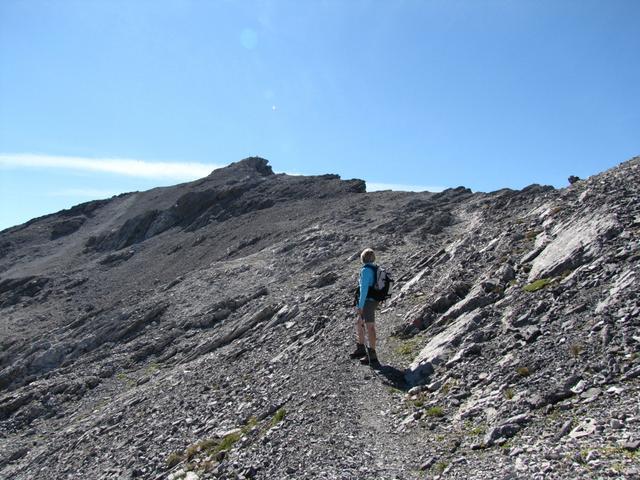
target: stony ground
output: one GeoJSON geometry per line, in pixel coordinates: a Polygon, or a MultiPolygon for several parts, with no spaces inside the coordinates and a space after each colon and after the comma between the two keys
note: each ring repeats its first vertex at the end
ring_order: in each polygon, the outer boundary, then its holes
{"type": "Polygon", "coordinates": [[[297,177],[274,175],[263,159],[249,158],[196,182],[117,197],[80,206],[0,232],[0,474],[2,478],[294,479],[553,478],[640,478],[640,395],[638,270],[640,258],[640,158],[561,190],[533,185],[523,190],[474,193],[461,187],[440,193],[364,193],[364,182],[331,176],[297,177]],[[358,276],[360,250],[370,245],[396,279],[393,296],[378,313],[380,372],[346,358],[353,345],[352,289],[358,276]]]}

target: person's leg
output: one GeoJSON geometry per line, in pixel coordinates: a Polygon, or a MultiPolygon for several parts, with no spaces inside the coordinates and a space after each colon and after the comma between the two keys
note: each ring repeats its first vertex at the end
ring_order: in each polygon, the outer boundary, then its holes
{"type": "Polygon", "coordinates": [[[364,344],[364,321],[359,315],[356,320],[355,326],[357,342],[359,344],[364,344]]]}
{"type": "Polygon", "coordinates": [[[367,302],[363,311],[363,315],[365,323],[366,333],[368,342],[367,351],[367,356],[361,360],[361,363],[370,365],[376,367],[380,365],[377,357],[376,348],[375,312],[377,306],[377,302],[367,302]]]}
{"type": "Polygon", "coordinates": [[[367,332],[368,346],[373,350],[377,349],[376,348],[376,332],[375,323],[373,322],[367,322],[366,325],[367,332]]]}
{"type": "Polygon", "coordinates": [[[364,343],[365,333],[364,322],[360,315],[357,315],[355,326],[356,339],[357,343],[354,351],[349,354],[350,359],[357,359],[361,358],[366,355],[366,351],[364,343]]]}

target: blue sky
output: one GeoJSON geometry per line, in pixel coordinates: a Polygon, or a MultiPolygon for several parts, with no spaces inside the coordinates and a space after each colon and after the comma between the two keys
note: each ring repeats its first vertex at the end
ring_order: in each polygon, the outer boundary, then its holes
{"type": "Polygon", "coordinates": [[[308,0],[249,1],[213,0],[3,0],[0,4],[0,229],[94,198],[177,183],[206,175],[211,169],[255,154],[269,159],[275,171],[303,174],[339,173],[343,178],[363,178],[374,188],[438,189],[463,185],[482,191],[539,183],[565,186],[568,175],[590,176],[640,154],[640,2],[617,0],[418,0],[410,1],[308,0]]]}

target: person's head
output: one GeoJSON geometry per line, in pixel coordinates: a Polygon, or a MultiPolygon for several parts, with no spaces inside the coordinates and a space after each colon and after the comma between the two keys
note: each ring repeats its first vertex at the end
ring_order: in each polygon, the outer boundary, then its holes
{"type": "Polygon", "coordinates": [[[367,249],[363,250],[360,256],[362,263],[373,263],[376,259],[374,251],[370,248],[365,248],[367,249]]]}

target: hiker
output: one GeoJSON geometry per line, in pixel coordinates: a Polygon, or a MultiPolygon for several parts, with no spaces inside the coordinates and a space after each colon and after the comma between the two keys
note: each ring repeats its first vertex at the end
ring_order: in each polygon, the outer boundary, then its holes
{"type": "Polygon", "coordinates": [[[375,279],[376,266],[374,263],[376,258],[373,249],[367,248],[360,255],[363,265],[361,269],[359,282],[360,288],[359,298],[357,304],[357,317],[355,326],[357,343],[356,348],[349,356],[353,359],[359,359],[362,364],[376,368],[380,366],[375,349],[376,345],[375,312],[379,302],[369,296],[369,289],[374,285],[375,279]],[[368,346],[366,348],[364,342],[365,328],[368,342],[368,346]]]}

